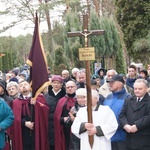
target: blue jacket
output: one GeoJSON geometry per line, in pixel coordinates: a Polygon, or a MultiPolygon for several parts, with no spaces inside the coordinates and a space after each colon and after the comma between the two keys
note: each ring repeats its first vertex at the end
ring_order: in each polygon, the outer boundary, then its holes
{"type": "Polygon", "coordinates": [[[5,130],[12,125],[14,118],[14,117],[13,113],[11,109],[5,101],[1,98],[0,99],[0,148],[4,148],[5,144],[5,130]]]}
{"type": "MultiPolygon", "coordinates": [[[[125,88],[124,87],[121,91],[115,92],[112,93],[108,95],[104,101],[103,105],[106,105],[110,107],[114,113],[116,117],[116,118],[118,122],[118,117],[122,109],[124,102],[124,100],[130,96],[130,94],[126,92],[125,88]]],[[[112,142],[124,141],[125,139],[125,133],[123,129],[119,126],[118,127],[118,128],[116,132],[112,138],[111,139],[112,142]]],[[[119,125],[119,122],[118,123],[119,125]]]]}

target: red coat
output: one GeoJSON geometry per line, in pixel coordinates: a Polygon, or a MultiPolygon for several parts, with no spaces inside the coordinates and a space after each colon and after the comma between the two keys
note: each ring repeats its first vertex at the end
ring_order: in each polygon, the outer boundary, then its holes
{"type": "Polygon", "coordinates": [[[70,103],[70,106],[73,107],[75,103],[76,98],[69,98],[65,96],[63,97],[59,100],[55,111],[54,118],[54,124],[55,140],[55,150],[66,150],[65,143],[65,139],[64,135],[63,126],[64,125],[60,124],[60,120],[62,113],[63,107],[67,101],[67,100],[71,99],[73,100],[71,105],[70,103]]]}
{"type": "MultiPolygon", "coordinates": [[[[35,109],[35,122],[34,120],[35,129],[34,127],[35,133],[35,149],[38,150],[49,150],[48,133],[48,121],[49,109],[47,105],[46,106],[46,101],[43,95],[39,95],[36,100],[36,104],[34,105],[35,109]]],[[[12,108],[14,113],[15,118],[14,122],[12,135],[13,149],[16,150],[23,150],[22,143],[22,137],[21,122],[22,106],[23,100],[21,99],[15,99],[12,104],[12,108]]]]}

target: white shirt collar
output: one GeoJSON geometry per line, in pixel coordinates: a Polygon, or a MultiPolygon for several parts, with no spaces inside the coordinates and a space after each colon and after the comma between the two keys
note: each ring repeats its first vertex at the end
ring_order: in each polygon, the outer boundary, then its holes
{"type": "Polygon", "coordinates": [[[137,97],[137,102],[139,98],[140,99],[139,102],[142,101],[143,97],[137,97]]]}
{"type": "Polygon", "coordinates": [[[29,93],[29,94],[25,96],[24,94],[23,97],[25,99],[26,99],[31,97],[31,93],[29,93]]]}
{"type": "Polygon", "coordinates": [[[61,91],[61,89],[57,92],[56,92],[52,89],[53,92],[55,96],[61,91]]]}

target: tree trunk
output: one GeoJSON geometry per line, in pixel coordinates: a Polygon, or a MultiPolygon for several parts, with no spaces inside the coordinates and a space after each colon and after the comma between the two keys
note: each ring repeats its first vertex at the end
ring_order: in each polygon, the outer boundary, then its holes
{"type": "Polygon", "coordinates": [[[93,2],[95,7],[95,10],[98,16],[99,16],[99,5],[98,0],[94,0],[93,2]]]}
{"type": "MultiPolygon", "coordinates": [[[[48,30],[48,36],[49,34],[48,38],[49,48],[49,52],[52,53],[53,52],[53,48],[52,35],[51,23],[50,18],[50,13],[48,9],[46,9],[45,8],[46,22],[47,20],[48,30]]],[[[47,4],[48,0],[45,0],[45,2],[46,8],[47,8],[47,4]]]]}

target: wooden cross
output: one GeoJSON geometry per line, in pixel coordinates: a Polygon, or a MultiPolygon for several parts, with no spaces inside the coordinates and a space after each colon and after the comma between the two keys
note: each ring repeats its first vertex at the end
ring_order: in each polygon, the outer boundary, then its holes
{"type": "MultiPolygon", "coordinates": [[[[81,31],[72,32],[68,32],[68,37],[74,37],[79,36],[79,37],[83,36],[84,38],[84,47],[87,48],[88,46],[88,36],[93,35],[103,35],[105,31],[103,30],[93,30],[89,31],[88,28],[88,15],[86,14],[84,15],[83,16],[83,29],[82,33],[81,31]]],[[[88,121],[89,123],[93,123],[92,118],[92,104],[91,91],[91,87],[90,72],[90,61],[85,61],[86,69],[86,80],[87,96],[87,109],[88,121]]],[[[93,145],[94,140],[93,136],[89,136],[89,142],[92,149],[93,145]]]]}

